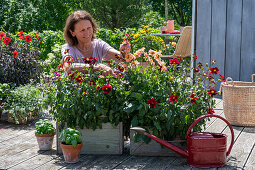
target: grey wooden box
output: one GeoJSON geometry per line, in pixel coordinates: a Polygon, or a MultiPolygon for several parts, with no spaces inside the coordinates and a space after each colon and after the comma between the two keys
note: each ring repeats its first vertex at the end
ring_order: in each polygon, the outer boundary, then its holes
{"type": "MultiPolygon", "coordinates": [[[[160,144],[153,140],[151,140],[151,142],[147,144],[142,141],[140,141],[135,143],[133,139],[134,132],[131,129],[130,131],[130,155],[141,156],[175,156],[180,157],[180,155],[165,147],[163,145],[163,148],[160,144]]],[[[186,146],[182,146],[180,143],[174,142],[173,144],[179,147],[186,149],[186,146]]]]}
{"type": "MultiPolygon", "coordinates": [[[[82,147],[81,154],[106,154],[119,155],[123,153],[124,142],[123,139],[123,126],[122,122],[117,126],[115,127],[109,123],[103,123],[102,125],[102,129],[97,129],[95,130],[86,128],[82,129],[76,128],[81,131],[82,135],[83,146],[82,147]]],[[[62,153],[62,150],[60,146],[60,139],[58,139],[58,138],[60,134],[57,127],[56,142],[57,140],[57,153],[62,153]]]]}

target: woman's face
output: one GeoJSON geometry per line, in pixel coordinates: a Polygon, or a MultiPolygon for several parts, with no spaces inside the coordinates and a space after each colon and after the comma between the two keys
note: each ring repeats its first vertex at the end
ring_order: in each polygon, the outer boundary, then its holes
{"type": "Polygon", "coordinates": [[[93,28],[91,22],[88,20],[82,20],[78,22],[74,25],[74,31],[73,33],[70,29],[70,31],[73,37],[77,36],[76,37],[78,41],[78,43],[87,43],[91,41],[92,39],[93,32],[93,28]]]}

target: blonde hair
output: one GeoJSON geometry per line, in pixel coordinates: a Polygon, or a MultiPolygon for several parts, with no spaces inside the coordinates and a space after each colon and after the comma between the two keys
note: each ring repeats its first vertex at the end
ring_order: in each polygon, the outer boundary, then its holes
{"type": "Polygon", "coordinates": [[[74,28],[75,24],[82,20],[89,20],[91,22],[93,30],[92,40],[96,38],[96,36],[97,26],[95,21],[91,15],[87,12],[82,10],[77,10],[79,11],[76,11],[67,18],[64,30],[64,34],[66,42],[71,46],[77,45],[78,43],[78,42],[77,38],[72,36],[69,30],[74,31],[74,28]]]}

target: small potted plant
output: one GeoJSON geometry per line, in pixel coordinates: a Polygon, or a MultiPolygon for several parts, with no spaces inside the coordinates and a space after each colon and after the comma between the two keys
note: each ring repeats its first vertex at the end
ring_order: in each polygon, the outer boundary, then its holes
{"type": "Polygon", "coordinates": [[[80,153],[82,146],[82,141],[80,137],[81,136],[81,132],[78,130],[70,128],[67,128],[63,130],[60,135],[59,138],[62,141],[60,145],[64,155],[65,162],[70,163],[75,163],[79,161],[80,157],[80,153]]]}
{"type": "Polygon", "coordinates": [[[55,130],[52,123],[48,120],[47,119],[43,120],[42,119],[35,123],[36,130],[35,133],[39,147],[40,150],[50,150],[52,149],[53,139],[55,134],[55,130]]]}

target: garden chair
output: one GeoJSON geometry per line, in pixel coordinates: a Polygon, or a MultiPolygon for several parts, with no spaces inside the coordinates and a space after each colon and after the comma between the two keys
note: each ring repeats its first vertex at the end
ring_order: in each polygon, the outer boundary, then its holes
{"type": "Polygon", "coordinates": [[[177,58],[177,56],[181,56],[182,58],[186,57],[190,57],[191,55],[191,47],[192,31],[192,26],[187,26],[185,27],[184,28],[182,34],[179,39],[177,43],[177,44],[174,54],[170,55],[163,55],[162,54],[161,59],[166,60],[173,58],[177,58]]]}

